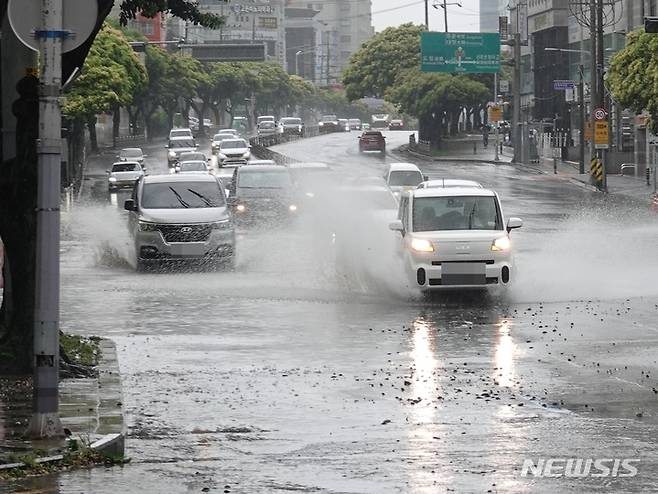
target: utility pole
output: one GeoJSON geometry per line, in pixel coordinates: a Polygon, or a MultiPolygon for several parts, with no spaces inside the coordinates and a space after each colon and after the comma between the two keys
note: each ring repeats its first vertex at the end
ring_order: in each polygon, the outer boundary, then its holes
{"type": "Polygon", "coordinates": [[[579,112],[579,125],[580,129],[579,144],[580,145],[579,152],[579,174],[585,174],[585,124],[586,121],[585,116],[584,83],[584,66],[579,63],[579,79],[578,90],[579,112]]]}
{"type": "MultiPolygon", "coordinates": [[[[495,157],[494,159],[496,162],[500,160],[499,153],[499,130],[500,122],[496,120],[495,125],[495,157]]],[[[496,108],[498,108],[498,102],[499,104],[498,95],[498,73],[494,73],[494,97],[493,101],[496,108]]]]}
{"type": "Polygon", "coordinates": [[[523,162],[523,158],[524,154],[522,148],[522,132],[521,111],[520,112],[521,101],[521,34],[518,30],[518,26],[512,42],[514,63],[513,72],[513,107],[512,122],[513,138],[514,154],[513,161],[517,163],[523,162]]]}
{"type": "MultiPolygon", "coordinates": [[[[604,0],[597,0],[596,13],[596,56],[597,78],[597,102],[599,108],[605,108],[605,88],[604,47],[604,0]]],[[[601,149],[601,156],[603,173],[602,184],[602,189],[607,192],[607,174],[606,151],[601,149]]]]}
{"type": "Polygon", "coordinates": [[[447,0],[443,0],[444,18],[445,33],[448,33],[448,19],[447,4],[447,0]]]}
{"type": "Polygon", "coordinates": [[[60,274],[59,269],[60,225],[61,110],[59,100],[61,89],[63,40],[68,34],[63,28],[63,0],[42,0],[42,22],[34,33],[39,42],[40,62],[39,129],[39,139],[37,143],[38,172],[36,270],[36,296],[34,330],[34,353],[33,412],[28,432],[31,437],[39,438],[58,437],[64,435],[58,412],[59,350],[59,294],[60,274]]]}
{"type": "Polygon", "coordinates": [[[425,0],[424,4],[425,10],[425,26],[427,31],[429,31],[429,0],[425,0]]]}

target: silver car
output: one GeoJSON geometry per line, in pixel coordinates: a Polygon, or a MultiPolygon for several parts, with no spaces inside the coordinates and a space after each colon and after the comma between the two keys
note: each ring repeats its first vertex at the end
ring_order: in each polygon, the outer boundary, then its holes
{"type": "Polygon", "coordinates": [[[222,264],[231,267],[234,261],[235,243],[235,232],[231,215],[227,207],[225,190],[221,182],[215,176],[202,174],[148,175],[139,180],[133,192],[132,198],[125,201],[124,207],[129,213],[129,226],[135,245],[137,270],[142,270],[151,265],[169,261],[192,260],[215,265],[222,264]]]}
{"type": "Polygon", "coordinates": [[[122,161],[113,164],[111,169],[107,170],[108,178],[108,189],[111,193],[123,188],[130,188],[134,187],[136,181],[144,175],[144,171],[140,163],[136,161],[122,161]]]}
{"type": "Polygon", "coordinates": [[[141,148],[125,148],[120,150],[120,154],[115,157],[121,161],[136,161],[140,163],[143,163],[145,157],[147,157],[143,153],[141,148]]]}
{"type": "Polygon", "coordinates": [[[232,164],[244,164],[251,158],[250,146],[245,139],[237,138],[239,139],[228,139],[221,141],[218,151],[218,166],[221,167],[232,164]]]}
{"type": "Polygon", "coordinates": [[[170,139],[166,147],[168,150],[168,164],[172,168],[179,159],[181,153],[195,152],[198,148],[193,138],[187,137],[175,137],[170,139]]]}

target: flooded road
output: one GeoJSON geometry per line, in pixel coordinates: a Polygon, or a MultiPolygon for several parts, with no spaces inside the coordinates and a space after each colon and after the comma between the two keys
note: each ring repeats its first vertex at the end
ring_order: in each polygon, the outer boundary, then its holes
{"type": "MultiPolygon", "coordinates": [[[[473,179],[498,191],[507,215],[523,217],[525,226],[512,234],[517,246],[517,284],[503,297],[463,294],[424,299],[403,284],[384,236],[375,248],[356,248],[348,257],[348,267],[337,271],[331,248],[316,239],[313,219],[283,228],[239,231],[235,272],[136,272],[120,196],[108,201],[103,174],[108,162],[96,161],[91,167],[85,194],[65,218],[62,267],[62,328],[66,331],[103,336],[116,341],[122,376],[129,466],[67,473],[40,480],[40,492],[74,493],[295,492],[358,493],[515,492],[650,492],[658,489],[653,473],[657,467],[658,341],[658,258],[655,254],[658,224],[639,207],[599,196],[563,180],[506,165],[418,163],[430,178],[449,177],[473,179]],[[552,459],[610,459],[608,475],[535,475],[523,469],[526,459],[537,464],[552,459]],[[636,475],[617,464],[613,460],[635,460],[636,475]]],[[[329,135],[279,146],[277,150],[299,160],[328,162],[339,176],[382,177],[387,165],[401,157],[358,154],[355,133],[329,135]]],[[[150,173],[167,170],[164,150],[150,150],[147,162],[150,173]]],[[[409,133],[388,133],[389,151],[406,141],[409,133]]],[[[35,484],[18,482],[2,493],[35,484]]],[[[365,236],[382,235],[378,224],[365,236]]]]}

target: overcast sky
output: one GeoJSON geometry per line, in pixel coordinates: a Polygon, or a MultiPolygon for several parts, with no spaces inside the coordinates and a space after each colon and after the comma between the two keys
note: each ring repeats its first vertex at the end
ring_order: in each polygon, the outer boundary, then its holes
{"type": "MultiPolygon", "coordinates": [[[[424,0],[372,0],[373,22],[376,31],[380,31],[389,26],[396,26],[408,22],[419,24],[424,23],[424,0]]],[[[457,32],[479,32],[479,0],[461,0],[462,8],[456,5],[448,5],[448,26],[450,31],[457,32]]],[[[431,6],[435,3],[443,3],[443,0],[429,0],[429,12],[430,30],[437,31],[444,31],[443,8],[436,9],[431,6]]],[[[448,0],[448,3],[456,3],[455,0],[448,0]]]]}

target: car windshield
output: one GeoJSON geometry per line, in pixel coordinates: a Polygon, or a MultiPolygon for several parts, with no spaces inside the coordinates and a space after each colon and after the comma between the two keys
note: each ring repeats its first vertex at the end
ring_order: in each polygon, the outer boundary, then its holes
{"type": "Polygon", "coordinates": [[[350,119],[349,122],[352,123],[359,123],[362,122],[358,119],[350,119]]]}
{"type": "Polygon", "coordinates": [[[413,230],[417,232],[449,230],[502,230],[502,220],[494,196],[450,196],[448,197],[424,197],[415,199],[413,205],[413,230]]]}
{"type": "Polygon", "coordinates": [[[287,188],[291,186],[291,179],[287,169],[283,168],[280,170],[247,170],[243,169],[238,178],[238,187],[243,188],[274,188],[276,189],[287,188]]]}
{"type": "Polygon", "coordinates": [[[260,127],[262,129],[270,129],[275,127],[275,126],[274,122],[270,121],[263,121],[265,122],[261,122],[260,127]]]}
{"type": "Polygon", "coordinates": [[[221,134],[217,134],[213,137],[213,141],[217,142],[228,139],[234,139],[236,136],[234,134],[224,133],[219,133],[221,134]]]}
{"type": "Polygon", "coordinates": [[[411,186],[415,187],[420,184],[423,180],[423,175],[418,171],[411,170],[407,171],[400,170],[398,171],[392,171],[389,176],[389,180],[388,182],[390,186],[411,186]]]}
{"type": "Polygon", "coordinates": [[[180,172],[195,171],[207,171],[207,167],[205,161],[187,161],[180,164],[180,172]]]}
{"type": "Polygon", "coordinates": [[[142,151],[139,149],[123,149],[120,153],[121,156],[131,158],[142,157],[142,151]]]}
{"type": "Polygon", "coordinates": [[[225,207],[225,197],[216,181],[211,182],[184,182],[152,183],[144,185],[141,201],[143,209],[165,209],[225,207]]]}
{"type": "Polygon", "coordinates": [[[204,161],[206,160],[206,156],[202,153],[198,152],[191,152],[189,153],[182,153],[180,156],[180,161],[204,161]]]}
{"type": "Polygon", "coordinates": [[[324,122],[335,121],[337,120],[337,116],[335,115],[326,115],[322,117],[322,121],[324,122]]]}
{"type": "Polygon", "coordinates": [[[243,140],[235,140],[231,141],[227,140],[222,142],[221,147],[223,149],[235,149],[246,148],[247,146],[246,142],[243,140]]]}
{"type": "Polygon", "coordinates": [[[193,148],[195,147],[194,140],[192,139],[176,139],[178,140],[174,140],[170,141],[169,146],[171,148],[193,148]]]}
{"type": "Polygon", "coordinates": [[[383,136],[381,132],[377,131],[373,132],[366,132],[365,131],[364,136],[369,137],[373,137],[380,138],[383,136]]]}
{"type": "Polygon", "coordinates": [[[140,171],[141,169],[140,165],[133,163],[123,163],[121,164],[114,164],[112,168],[112,172],[127,172],[140,171]]]}
{"type": "Polygon", "coordinates": [[[293,125],[301,125],[301,123],[302,123],[300,118],[285,118],[280,121],[284,124],[293,125]]]}

